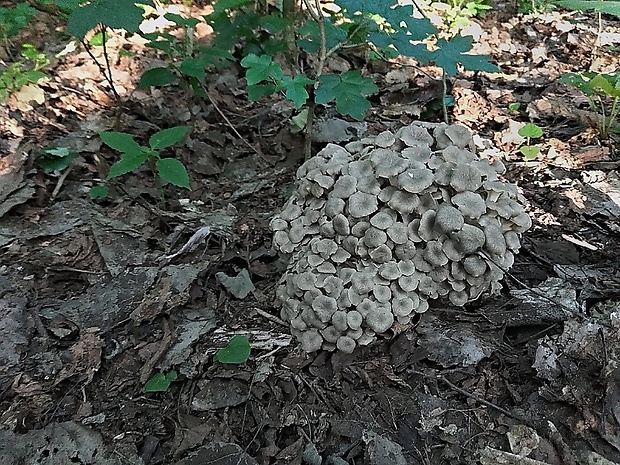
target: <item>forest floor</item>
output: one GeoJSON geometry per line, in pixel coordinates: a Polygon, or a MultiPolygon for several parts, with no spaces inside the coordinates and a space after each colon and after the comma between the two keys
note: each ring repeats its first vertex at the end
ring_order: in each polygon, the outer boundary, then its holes
{"type": "MultiPolygon", "coordinates": [[[[189,140],[169,150],[189,168],[192,191],[160,185],[145,170],[123,177],[106,200],[91,201],[87,193],[118,155],[102,145],[97,132],[113,129],[118,115],[108,87],[93,59],[78,49],[53,61],[39,101],[14,98],[0,109],[0,200],[0,464],[361,464],[620,464],[620,143],[617,136],[602,141],[589,123],[596,120],[582,94],[557,81],[564,72],[620,70],[620,21],[603,15],[601,32],[595,14],[554,11],[536,15],[516,14],[505,4],[476,19],[476,52],[490,55],[503,74],[464,73],[452,82],[451,122],[463,124],[501,150],[507,179],[520,185],[534,224],[499,295],[458,308],[436,302],[413,323],[350,355],[326,352],[305,354],[278,319],[274,291],[285,266],[272,251],[269,218],[281,208],[292,190],[296,168],[303,162],[304,137],[290,131],[295,108],[276,96],[251,104],[245,97],[242,68],[233,65],[208,77],[209,100],[190,100],[178,87],[136,90],[138,76],[157,62],[141,41],[112,34],[108,44],[116,89],[124,101],[117,129],[132,134],[142,142],[159,129],[185,124],[194,126],[189,140]],[[44,147],[65,147],[79,154],[62,176],[35,169],[34,154],[44,147]],[[253,349],[248,362],[238,365],[216,364],[212,356],[236,334],[248,335],[253,349]],[[541,156],[527,161],[519,152],[518,124],[533,122],[542,127],[541,156]],[[254,290],[238,299],[219,283],[217,272],[233,277],[247,269],[254,290]],[[143,387],[154,374],[178,372],[178,377],[164,393],[145,393],[143,387]],[[170,259],[204,225],[213,233],[195,249],[170,259]]],[[[364,71],[379,86],[363,124],[339,120],[333,111],[323,108],[317,117],[324,128],[341,130],[317,133],[324,140],[313,144],[315,154],[328,141],[341,143],[401,127],[421,118],[439,122],[442,113],[431,108],[441,93],[439,69],[366,63],[364,71]]],[[[55,55],[70,42],[54,32],[54,18],[42,18],[21,38],[55,55]]],[[[344,58],[328,63],[335,71],[347,70],[348,62],[344,58]]]]}

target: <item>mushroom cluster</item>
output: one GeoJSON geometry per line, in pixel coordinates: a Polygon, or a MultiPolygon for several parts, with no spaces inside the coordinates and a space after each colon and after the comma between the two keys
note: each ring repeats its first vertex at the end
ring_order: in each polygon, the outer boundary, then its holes
{"type": "Polygon", "coordinates": [[[511,267],[520,246],[520,235],[531,226],[531,220],[523,208],[524,200],[516,186],[499,179],[506,169],[501,162],[481,159],[475,154],[469,130],[461,126],[440,124],[432,125],[432,135],[424,126],[413,124],[394,133],[386,131],[376,136],[342,146],[331,144],[299,167],[295,192],[279,214],[271,220],[274,247],[289,264],[277,290],[277,297],[282,306],[281,315],[307,352],[325,349],[350,353],[359,345],[367,345],[398,322],[406,325],[414,314],[427,311],[429,299],[448,298],[453,305],[461,306],[487,292],[496,292],[505,270],[511,267]]]}

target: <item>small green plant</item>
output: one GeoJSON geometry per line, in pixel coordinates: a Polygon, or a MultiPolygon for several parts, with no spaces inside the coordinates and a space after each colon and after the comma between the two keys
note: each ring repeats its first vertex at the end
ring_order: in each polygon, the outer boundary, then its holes
{"type": "Polygon", "coordinates": [[[325,15],[318,0],[313,7],[308,1],[307,16],[289,18],[277,9],[267,16],[257,17],[247,2],[221,0],[216,3],[216,14],[206,19],[214,28],[216,35],[215,41],[225,47],[232,45],[231,29],[248,37],[241,64],[247,69],[246,73],[248,97],[253,101],[275,92],[281,92],[300,109],[306,103],[325,105],[333,102],[340,113],[360,120],[371,105],[366,97],[378,90],[371,79],[362,75],[360,69],[338,74],[325,73],[325,61],[333,54],[346,52],[350,48],[367,49],[376,57],[391,57],[402,55],[416,58],[422,64],[435,63],[450,76],[456,75],[460,66],[466,69],[494,72],[499,69],[488,61],[489,57],[468,54],[472,47],[472,36],[456,36],[448,40],[438,37],[439,32],[427,18],[414,18],[413,5],[401,5],[395,0],[380,2],[365,0],[335,0],[341,12],[325,15]],[[274,58],[274,51],[292,42],[293,49],[315,56],[313,68],[286,76],[274,58]],[[271,33],[265,42],[256,41],[256,37],[263,37],[263,31],[271,33]],[[425,42],[434,37],[434,49],[430,50],[425,42]],[[290,30],[295,31],[292,38],[288,35],[290,30]]]}
{"type": "Polygon", "coordinates": [[[552,11],[556,8],[556,4],[554,0],[518,0],[518,12],[520,13],[537,15],[546,13],[552,11]]]}
{"type": "Polygon", "coordinates": [[[522,105],[518,102],[513,102],[508,105],[508,110],[512,113],[516,113],[520,110],[521,106],[522,105]]]}
{"type": "Polygon", "coordinates": [[[214,360],[221,363],[230,364],[241,364],[246,362],[249,358],[251,349],[248,338],[242,335],[236,335],[232,337],[227,346],[219,350],[215,355],[214,360]]]}
{"type": "MultiPolygon", "coordinates": [[[[179,126],[159,131],[150,137],[148,147],[139,145],[130,134],[119,132],[103,132],[99,134],[103,142],[111,148],[122,153],[119,160],[111,166],[105,181],[107,181],[133,171],[148,161],[153,164],[159,178],[176,186],[190,189],[190,182],[187,170],[181,161],[171,158],[161,158],[159,151],[180,142],[185,136],[190,127],[187,126],[179,126]]],[[[94,199],[107,196],[109,191],[106,185],[93,187],[90,192],[90,196],[94,199]]]]}
{"type": "Polygon", "coordinates": [[[619,119],[620,103],[620,71],[614,75],[589,72],[579,73],[569,73],[565,74],[560,78],[560,82],[571,85],[585,94],[588,98],[592,110],[599,115],[597,128],[602,138],[607,139],[611,132],[620,132],[620,123],[619,119]]]}
{"type": "Polygon", "coordinates": [[[4,70],[0,74],[0,102],[2,102],[28,84],[36,84],[47,75],[41,70],[50,63],[45,54],[38,52],[34,46],[30,44],[25,44],[22,46],[21,59],[11,64],[4,70]]]}
{"type": "Polygon", "coordinates": [[[228,51],[215,47],[196,47],[194,40],[194,30],[199,21],[195,18],[185,18],[179,15],[169,13],[164,16],[182,30],[181,39],[170,33],[157,33],[143,34],[149,41],[146,46],[162,51],[166,55],[167,61],[167,67],[157,67],[146,71],[142,76],[139,83],[140,88],[180,83],[191,88],[198,96],[206,97],[201,85],[204,81],[206,76],[206,69],[211,66],[219,67],[234,59],[228,51]]]}
{"type": "Polygon", "coordinates": [[[429,7],[436,10],[439,15],[443,17],[452,34],[456,34],[471,25],[471,18],[483,16],[485,12],[493,8],[487,2],[487,0],[447,0],[447,2],[433,2],[429,7]]]}
{"type": "Polygon", "coordinates": [[[528,123],[518,130],[518,134],[521,136],[526,138],[526,145],[520,147],[519,151],[528,159],[533,159],[537,157],[540,152],[539,146],[531,145],[531,140],[540,138],[543,134],[542,129],[537,125],[533,123],[528,123]]]}
{"type": "Polygon", "coordinates": [[[167,373],[157,373],[152,376],[147,382],[144,387],[144,392],[166,392],[169,388],[171,383],[177,380],[178,375],[176,371],[172,370],[167,373]]]}
{"type": "Polygon", "coordinates": [[[30,6],[29,2],[20,2],[10,8],[0,7],[0,39],[5,41],[10,38],[16,35],[18,32],[26,27],[36,12],[36,10],[30,6]]]}
{"type": "Polygon", "coordinates": [[[77,156],[78,152],[73,152],[65,147],[60,147],[58,148],[45,148],[35,154],[36,163],[38,164],[40,168],[49,173],[62,171],[66,169],[77,156]]]}

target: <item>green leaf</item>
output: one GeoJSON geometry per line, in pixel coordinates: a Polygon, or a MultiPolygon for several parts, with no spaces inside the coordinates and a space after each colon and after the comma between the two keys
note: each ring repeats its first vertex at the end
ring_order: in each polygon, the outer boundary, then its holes
{"type": "Polygon", "coordinates": [[[133,138],[130,134],[118,132],[105,131],[98,134],[103,142],[111,148],[120,152],[141,152],[142,148],[133,138]]]}
{"type": "Polygon", "coordinates": [[[254,0],[218,0],[214,6],[214,11],[217,13],[222,12],[228,9],[234,9],[250,4],[254,2],[254,0]]]}
{"type": "Polygon", "coordinates": [[[585,11],[592,9],[595,11],[620,17],[620,1],[603,1],[581,0],[563,0],[557,2],[558,5],[568,9],[585,11]]]}
{"type": "Polygon", "coordinates": [[[565,73],[560,77],[559,82],[570,85],[578,89],[588,95],[592,92],[592,90],[589,85],[589,80],[586,80],[581,74],[571,73],[565,73]]]}
{"type": "MultiPolygon", "coordinates": [[[[91,30],[101,24],[114,29],[122,29],[134,33],[139,31],[139,27],[143,20],[143,16],[144,10],[137,6],[136,0],[95,0],[90,3],[84,5],[72,12],[67,23],[67,32],[78,39],[83,40],[86,34],[91,30]]],[[[152,0],[140,0],[139,3],[153,6],[152,0]]]]}
{"type": "Polygon", "coordinates": [[[140,152],[126,152],[122,154],[120,160],[115,163],[111,166],[106,179],[106,181],[133,171],[144,163],[150,156],[149,152],[140,150],[140,152]]]}
{"type": "Polygon", "coordinates": [[[169,69],[165,67],[159,67],[148,70],[142,74],[140,81],[138,85],[139,88],[144,88],[152,86],[162,86],[174,83],[178,80],[178,76],[173,72],[169,69]]]}
{"type": "Polygon", "coordinates": [[[296,75],[292,80],[289,76],[285,76],[281,82],[276,86],[276,90],[286,90],[285,94],[288,100],[292,101],[299,110],[306,102],[309,97],[306,86],[314,84],[314,80],[310,79],[303,75],[296,75]]]}
{"type": "Polygon", "coordinates": [[[513,102],[508,105],[508,110],[514,112],[519,110],[521,106],[522,105],[518,102],[513,102]]]}
{"type": "Polygon", "coordinates": [[[161,373],[154,374],[146,383],[144,389],[145,392],[164,392],[168,390],[171,383],[177,379],[177,372],[171,369],[167,374],[161,373]]]}
{"type": "Polygon", "coordinates": [[[205,67],[205,62],[202,58],[198,57],[189,57],[184,59],[181,63],[179,67],[179,71],[184,74],[188,76],[194,77],[203,82],[206,76],[205,67]]]}
{"type": "Polygon", "coordinates": [[[109,187],[107,186],[102,185],[98,186],[95,186],[90,189],[89,194],[91,200],[95,200],[100,198],[104,198],[108,196],[109,192],[109,187]]]}
{"type": "Polygon", "coordinates": [[[277,16],[272,14],[265,16],[261,17],[259,21],[260,26],[267,32],[272,35],[277,34],[284,32],[287,28],[292,26],[292,21],[288,19],[281,16],[277,16]]]}
{"type": "Polygon", "coordinates": [[[181,141],[185,136],[187,132],[190,128],[190,126],[177,126],[159,131],[151,136],[149,140],[149,144],[151,148],[157,150],[165,148],[173,145],[181,141]]]}
{"type": "Polygon", "coordinates": [[[536,146],[523,146],[518,150],[528,159],[534,159],[540,152],[540,148],[536,146]]]}
{"type": "Polygon", "coordinates": [[[247,269],[243,269],[235,276],[229,276],[223,272],[217,272],[215,275],[217,281],[221,283],[224,288],[237,298],[244,299],[256,289],[252,282],[251,277],[247,269]]]}
{"type": "Polygon", "coordinates": [[[273,62],[272,57],[268,55],[261,55],[260,57],[254,54],[249,54],[241,61],[241,65],[246,68],[248,68],[246,75],[247,84],[250,85],[258,84],[262,81],[272,78],[278,81],[282,79],[283,73],[279,63],[273,62]]]}
{"type": "Polygon", "coordinates": [[[308,120],[309,112],[308,108],[303,109],[298,115],[293,116],[291,119],[292,124],[290,126],[292,133],[297,133],[302,131],[306,127],[308,120]]]}
{"type": "Polygon", "coordinates": [[[235,335],[231,339],[226,347],[218,351],[215,356],[215,360],[221,363],[232,364],[240,364],[244,363],[248,360],[250,353],[250,346],[247,336],[235,335]]]}
{"type": "Polygon", "coordinates": [[[254,85],[250,85],[245,88],[248,94],[249,101],[255,101],[259,100],[262,96],[269,95],[273,94],[276,90],[276,86],[272,84],[258,84],[254,85]]]}
{"type": "Polygon", "coordinates": [[[190,181],[188,173],[182,162],[173,158],[166,158],[162,159],[159,159],[156,164],[160,178],[165,181],[176,186],[185,188],[190,190],[190,181]]]}
{"type": "Polygon", "coordinates": [[[433,60],[437,66],[442,67],[449,76],[456,76],[458,72],[457,64],[461,64],[466,70],[473,70],[489,72],[498,72],[499,68],[495,65],[489,62],[489,56],[485,55],[473,55],[465,53],[472,49],[473,36],[462,36],[458,35],[447,41],[444,39],[439,39],[436,45],[438,49],[433,54],[433,60]]]}
{"type": "Polygon", "coordinates": [[[599,74],[591,79],[589,83],[590,87],[599,93],[607,96],[614,97],[620,97],[620,80],[618,76],[599,74]]]}
{"type": "Polygon", "coordinates": [[[371,79],[362,76],[360,70],[353,70],[340,75],[328,74],[319,77],[320,86],[315,90],[315,102],[318,104],[326,104],[334,100],[336,101],[336,108],[342,115],[349,115],[358,120],[362,120],[367,109],[371,108],[371,104],[363,96],[376,92],[377,88],[371,79]]]}
{"type": "Polygon", "coordinates": [[[523,137],[530,138],[540,138],[543,134],[542,129],[537,125],[533,123],[528,123],[518,130],[518,134],[523,137]]]}
{"type": "Polygon", "coordinates": [[[64,147],[59,148],[49,148],[44,150],[41,154],[37,156],[37,163],[44,171],[48,172],[61,171],[68,167],[73,160],[77,157],[78,153],[76,152],[70,152],[68,148],[64,147]]]}
{"type": "Polygon", "coordinates": [[[163,16],[170,21],[174,22],[178,26],[189,28],[193,28],[201,22],[196,18],[191,17],[189,18],[185,18],[179,15],[171,13],[167,13],[163,16]]]}
{"type": "MultiPolygon", "coordinates": [[[[300,38],[297,41],[298,46],[303,50],[309,53],[316,53],[320,50],[321,33],[317,22],[312,21],[304,23],[296,32],[300,38]]],[[[326,17],[325,24],[325,32],[326,48],[330,49],[347,40],[347,31],[342,27],[334,25],[330,19],[326,17]]]]}
{"type": "Polygon", "coordinates": [[[89,41],[89,45],[94,46],[102,46],[104,42],[104,37],[106,43],[109,39],[109,36],[106,31],[105,35],[101,32],[97,32],[89,41]]]}

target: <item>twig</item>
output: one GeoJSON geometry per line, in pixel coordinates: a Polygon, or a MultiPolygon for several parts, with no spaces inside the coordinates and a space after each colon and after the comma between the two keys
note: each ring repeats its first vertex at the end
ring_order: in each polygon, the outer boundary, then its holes
{"type": "Polygon", "coordinates": [[[241,141],[246,145],[263,161],[270,166],[273,164],[267,160],[260,150],[254,147],[243,137],[232,123],[222,111],[206,89],[205,85],[201,83],[202,88],[210,102],[216,110],[241,141]]]}
{"type": "MultiPolygon", "coordinates": [[[[457,386],[451,382],[446,379],[443,375],[439,374],[435,374],[434,377],[435,378],[443,382],[447,385],[452,389],[469,398],[481,404],[494,409],[510,417],[525,423],[529,423],[527,419],[519,415],[509,411],[499,406],[477,396],[457,386]]],[[[424,376],[433,378],[433,376],[423,374],[424,376]]]]}
{"type": "Polygon", "coordinates": [[[320,0],[315,0],[315,7],[317,10],[319,31],[320,35],[320,47],[319,64],[316,71],[317,77],[321,76],[327,59],[326,41],[325,20],[321,10],[320,0]]]}
{"type": "Polygon", "coordinates": [[[446,100],[447,94],[447,80],[446,73],[445,69],[442,68],[442,107],[444,119],[445,124],[449,124],[449,120],[448,116],[446,100]]]}
{"type": "Polygon", "coordinates": [[[51,195],[51,200],[54,200],[58,194],[66,178],[70,172],[72,168],[71,164],[70,166],[66,168],[59,178],[57,183],[51,195]]]}
{"type": "Polygon", "coordinates": [[[117,105],[115,120],[115,127],[118,127],[121,111],[122,113],[122,98],[118,93],[114,85],[112,72],[105,40],[106,32],[105,26],[102,26],[101,30],[104,59],[106,63],[107,71],[97,59],[92,52],[84,39],[80,39],[80,42],[90,57],[99,68],[100,72],[108,83],[112,92],[117,105]]]}
{"type": "Polygon", "coordinates": [[[259,308],[255,307],[254,309],[258,314],[262,316],[268,320],[280,325],[284,326],[288,328],[289,328],[289,325],[285,322],[279,318],[259,308]]]}

